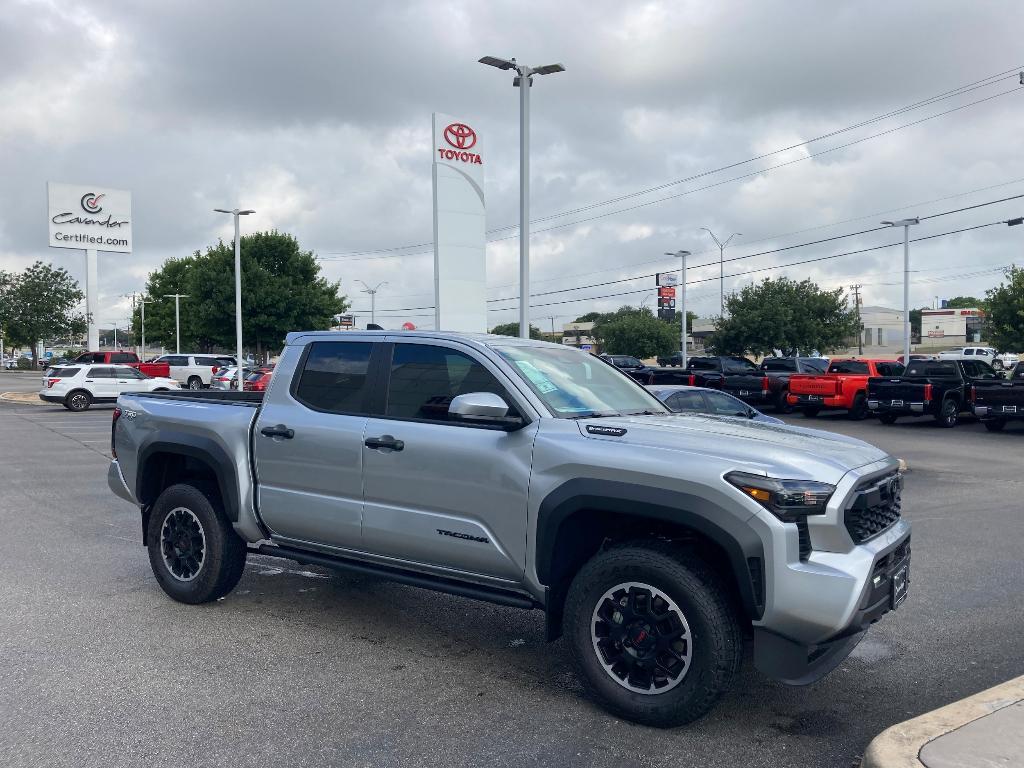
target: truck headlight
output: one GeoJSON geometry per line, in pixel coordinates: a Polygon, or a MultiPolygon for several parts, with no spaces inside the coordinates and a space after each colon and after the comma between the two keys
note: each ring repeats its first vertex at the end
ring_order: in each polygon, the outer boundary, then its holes
{"type": "Polygon", "coordinates": [[[733,472],[725,476],[726,480],[759,503],[770,512],[784,522],[795,522],[807,516],[825,514],[828,501],[835,490],[835,486],[822,482],[802,480],[786,480],[739,472],[733,472]]]}

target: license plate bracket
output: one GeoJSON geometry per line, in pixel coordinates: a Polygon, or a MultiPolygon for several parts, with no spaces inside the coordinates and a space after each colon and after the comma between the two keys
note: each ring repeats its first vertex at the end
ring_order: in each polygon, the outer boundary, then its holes
{"type": "Polygon", "coordinates": [[[891,608],[896,609],[906,599],[909,589],[909,563],[905,563],[895,569],[891,578],[891,595],[890,600],[891,608]]]}
{"type": "Polygon", "coordinates": [[[807,396],[808,401],[819,401],[823,398],[822,397],[821,395],[813,395],[813,394],[807,396]]]}
{"type": "Polygon", "coordinates": [[[905,404],[903,400],[893,400],[890,404],[894,407],[901,407],[905,404]]]}
{"type": "Polygon", "coordinates": [[[742,396],[748,396],[750,395],[750,391],[746,390],[739,390],[739,395],[742,396]]]}

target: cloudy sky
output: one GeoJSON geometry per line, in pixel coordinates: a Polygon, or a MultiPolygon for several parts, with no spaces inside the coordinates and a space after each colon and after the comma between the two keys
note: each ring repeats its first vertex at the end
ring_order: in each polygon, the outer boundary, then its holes
{"type": "MultiPolygon", "coordinates": [[[[65,267],[84,283],[83,252],[47,248],[46,180],[130,189],[134,196],[134,254],[100,254],[100,322],[125,322],[129,294],[164,260],[230,237],[230,220],[210,209],[240,205],[257,209],[245,227],[289,231],[322,259],[325,276],[340,280],[358,313],[370,308],[356,281],[387,282],[376,301],[385,326],[432,324],[430,123],[432,110],[461,116],[486,138],[489,324],[516,319],[518,160],[518,102],[508,74],[475,63],[485,53],[537,64],[562,62],[568,71],[539,79],[533,90],[533,320],[546,329],[588,311],[655,299],[650,274],[677,264],[660,254],[684,247],[692,252],[690,302],[701,315],[718,309],[718,252],[701,226],[723,237],[739,230],[725,257],[747,257],[726,265],[726,291],[765,276],[811,277],[829,288],[861,282],[866,304],[898,306],[902,301],[902,250],[896,246],[783,268],[770,268],[895,242],[898,234],[884,230],[803,247],[789,247],[876,227],[880,219],[934,214],[1024,194],[1022,28],[1019,2],[688,2],[437,2],[110,1],[0,0],[0,269],[18,269],[39,258],[65,267]]],[[[997,225],[914,244],[912,304],[932,304],[933,298],[982,292],[999,281],[998,267],[1023,260],[1024,229],[997,225]]],[[[1024,198],[926,220],[911,233],[924,237],[1024,215],[1024,198]]]]}

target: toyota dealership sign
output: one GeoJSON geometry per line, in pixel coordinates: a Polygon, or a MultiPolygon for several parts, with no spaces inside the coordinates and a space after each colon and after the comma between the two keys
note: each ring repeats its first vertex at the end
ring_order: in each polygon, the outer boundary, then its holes
{"type": "Polygon", "coordinates": [[[131,195],[130,191],[48,182],[48,196],[49,246],[53,247],[128,253],[132,252],[132,224],[131,195]]]}
{"type": "Polygon", "coordinates": [[[481,190],[482,195],[484,156],[481,140],[476,128],[470,123],[445,115],[435,114],[434,139],[434,162],[453,168],[468,176],[481,190]]]}

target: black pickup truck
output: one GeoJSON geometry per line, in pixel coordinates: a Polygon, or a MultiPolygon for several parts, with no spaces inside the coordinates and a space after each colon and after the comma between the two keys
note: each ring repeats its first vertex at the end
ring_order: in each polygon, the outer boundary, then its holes
{"type": "Polygon", "coordinates": [[[986,362],[966,360],[912,361],[901,377],[871,377],[868,382],[867,394],[868,408],[886,424],[892,424],[901,416],[931,415],[942,427],[955,427],[961,413],[971,410],[969,399],[972,386],[979,383],[997,382],[1002,378],[986,362]]]}
{"type": "Polygon", "coordinates": [[[768,377],[771,399],[776,412],[790,413],[794,410],[794,406],[788,402],[790,375],[795,374],[823,374],[828,369],[829,360],[824,358],[810,357],[771,357],[763,359],[759,369],[768,377]]]}
{"type": "MultiPolygon", "coordinates": [[[[690,380],[677,382],[696,386],[722,390],[751,404],[763,404],[772,402],[769,376],[754,363],[744,357],[723,356],[689,357],[687,368],[680,372],[690,380]]],[[[656,375],[651,383],[670,383],[666,381],[660,381],[656,375]]]]}
{"type": "Polygon", "coordinates": [[[1017,364],[1005,381],[979,381],[971,385],[970,396],[971,408],[975,416],[979,418],[989,431],[1001,431],[1009,420],[1024,420],[1024,362],[1017,364]]]}

